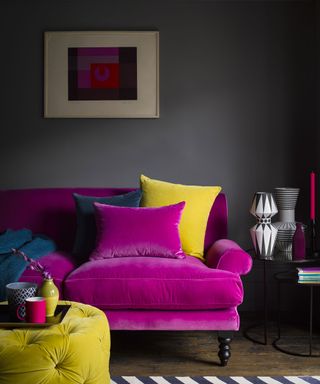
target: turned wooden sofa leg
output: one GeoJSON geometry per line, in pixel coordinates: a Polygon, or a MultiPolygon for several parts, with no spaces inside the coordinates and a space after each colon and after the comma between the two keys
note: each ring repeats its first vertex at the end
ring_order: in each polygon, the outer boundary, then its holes
{"type": "Polygon", "coordinates": [[[233,336],[233,332],[227,331],[220,331],[218,332],[219,350],[218,354],[221,364],[221,366],[226,366],[231,355],[231,349],[230,344],[232,340],[233,336]]]}

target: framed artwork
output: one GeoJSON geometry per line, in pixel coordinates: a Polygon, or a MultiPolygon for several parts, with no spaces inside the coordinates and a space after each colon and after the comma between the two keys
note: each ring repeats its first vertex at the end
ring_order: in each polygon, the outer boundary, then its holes
{"type": "Polygon", "coordinates": [[[114,32],[100,31],[76,32],[45,32],[44,41],[44,77],[44,117],[49,118],[159,118],[159,31],[114,32]]]}

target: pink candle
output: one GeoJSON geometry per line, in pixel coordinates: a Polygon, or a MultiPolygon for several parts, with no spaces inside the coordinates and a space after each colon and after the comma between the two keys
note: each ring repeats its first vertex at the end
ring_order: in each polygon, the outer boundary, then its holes
{"type": "Polygon", "coordinates": [[[310,174],[310,218],[311,220],[315,220],[315,173],[312,171],[310,174]]]}

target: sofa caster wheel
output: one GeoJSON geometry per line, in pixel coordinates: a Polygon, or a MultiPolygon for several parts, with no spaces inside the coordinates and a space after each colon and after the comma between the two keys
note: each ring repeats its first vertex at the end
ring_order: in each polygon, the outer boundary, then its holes
{"type": "Polygon", "coordinates": [[[221,366],[226,366],[231,355],[231,349],[230,344],[232,340],[232,337],[229,332],[229,334],[224,336],[223,334],[219,333],[218,336],[219,346],[219,350],[218,355],[220,360],[221,366]]]}

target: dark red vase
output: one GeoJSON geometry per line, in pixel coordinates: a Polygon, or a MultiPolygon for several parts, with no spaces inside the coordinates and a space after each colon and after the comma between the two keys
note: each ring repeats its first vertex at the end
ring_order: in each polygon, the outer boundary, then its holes
{"type": "Polygon", "coordinates": [[[296,229],[293,237],[292,250],[292,256],[293,260],[301,260],[305,259],[306,250],[306,246],[305,237],[302,224],[300,223],[296,223],[296,229]]]}

